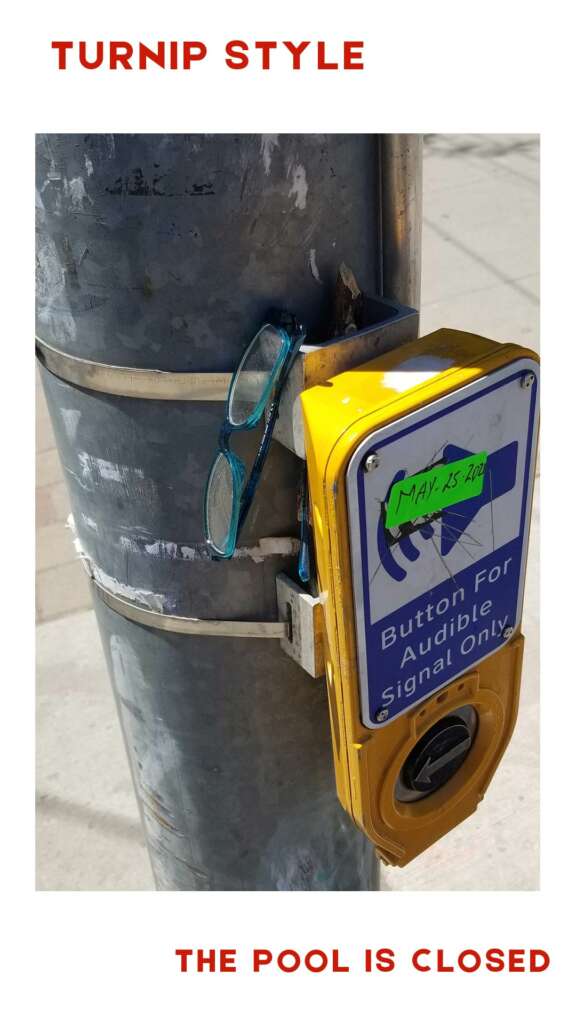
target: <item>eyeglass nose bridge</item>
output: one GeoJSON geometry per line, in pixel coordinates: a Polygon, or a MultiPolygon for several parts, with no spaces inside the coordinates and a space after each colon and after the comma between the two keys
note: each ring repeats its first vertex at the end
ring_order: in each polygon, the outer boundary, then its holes
{"type": "Polygon", "coordinates": [[[231,452],[230,441],[231,436],[238,428],[236,428],[225,419],[220,426],[218,438],[218,452],[224,454],[231,452]]]}

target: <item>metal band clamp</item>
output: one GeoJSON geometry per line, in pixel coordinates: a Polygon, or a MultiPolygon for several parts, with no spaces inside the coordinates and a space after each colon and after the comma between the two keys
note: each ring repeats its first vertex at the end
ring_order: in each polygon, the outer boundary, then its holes
{"type": "Polygon", "coordinates": [[[45,368],[62,380],[86,389],[124,397],[179,401],[224,401],[227,397],[232,374],[208,372],[172,372],[153,369],[133,368],[102,363],[74,356],[57,349],[36,336],[36,351],[38,359],[45,368]]]}
{"type": "Polygon", "coordinates": [[[126,618],[141,625],[170,632],[189,635],[284,640],[288,635],[288,624],[284,622],[253,622],[229,620],[207,620],[170,615],[143,608],[132,601],[117,595],[104,586],[92,576],[91,583],[104,603],[112,610],[126,618]]]}
{"type": "Polygon", "coordinates": [[[81,564],[89,579],[92,587],[103,602],[113,611],[139,624],[156,629],[182,634],[206,636],[226,636],[244,638],[277,639],[284,640],[289,636],[290,627],[287,621],[273,622],[260,622],[229,620],[206,620],[197,618],[172,615],[144,607],[131,598],[117,593],[101,577],[101,571],[82,547],[75,528],[74,517],[70,515],[66,524],[72,532],[73,544],[81,564]]]}

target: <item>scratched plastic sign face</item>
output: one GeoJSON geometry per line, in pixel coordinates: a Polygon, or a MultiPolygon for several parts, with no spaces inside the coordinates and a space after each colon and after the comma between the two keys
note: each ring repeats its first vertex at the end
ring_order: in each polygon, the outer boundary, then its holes
{"type": "Polygon", "coordinates": [[[505,643],[520,620],[526,560],[537,420],[538,366],[523,359],[373,433],[356,450],[347,469],[347,490],[363,724],[378,729],[478,663],[505,643]],[[364,468],[366,455],[377,455],[377,467],[368,473],[364,468]],[[527,374],[534,375],[530,387],[522,386],[527,374]]]}

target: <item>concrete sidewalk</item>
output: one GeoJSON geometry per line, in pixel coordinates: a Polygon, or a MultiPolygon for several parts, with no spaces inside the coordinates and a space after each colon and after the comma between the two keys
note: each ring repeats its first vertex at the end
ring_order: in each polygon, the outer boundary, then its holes
{"type": "MultiPolygon", "coordinates": [[[[69,504],[43,398],[38,388],[37,451],[37,659],[38,669],[37,786],[38,790],[37,887],[44,890],[152,889],[153,885],[127,763],[86,582],[65,526],[69,504]]],[[[434,135],[425,139],[422,301],[422,334],[440,327],[455,327],[538,348],[538,280],[539,144],[536,136],[502,135],[434,135]]],[[[476,814],[405,869],[382,871],[382,889],[538,889],[538,506],[536,493],[523,627],[527,636],[521,706],[517,730],[487,796],[476,814]]]]}

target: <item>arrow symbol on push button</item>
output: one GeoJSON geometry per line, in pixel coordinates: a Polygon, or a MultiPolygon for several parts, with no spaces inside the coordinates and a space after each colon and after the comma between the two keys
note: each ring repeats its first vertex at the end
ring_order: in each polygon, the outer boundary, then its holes
{"type": "Polygon", "coordinates": [[[415,777],[414,782],[421,785],[430,785],[432,782],[432,776],[451,762],[465,753],[471,745],[472,740],[470,736],[448,751],[434,760],[430,756],[415,777]]]}
{"type": "Polygon", "coordinates": [[[400,783],[403,790],[428,796],[439,789],[455,774],[466,759],[474,741],[475,729],[475,717],[466,708],[455,711],[434,723],[421,738],[408,755],[400,773],[400,783]]]}

